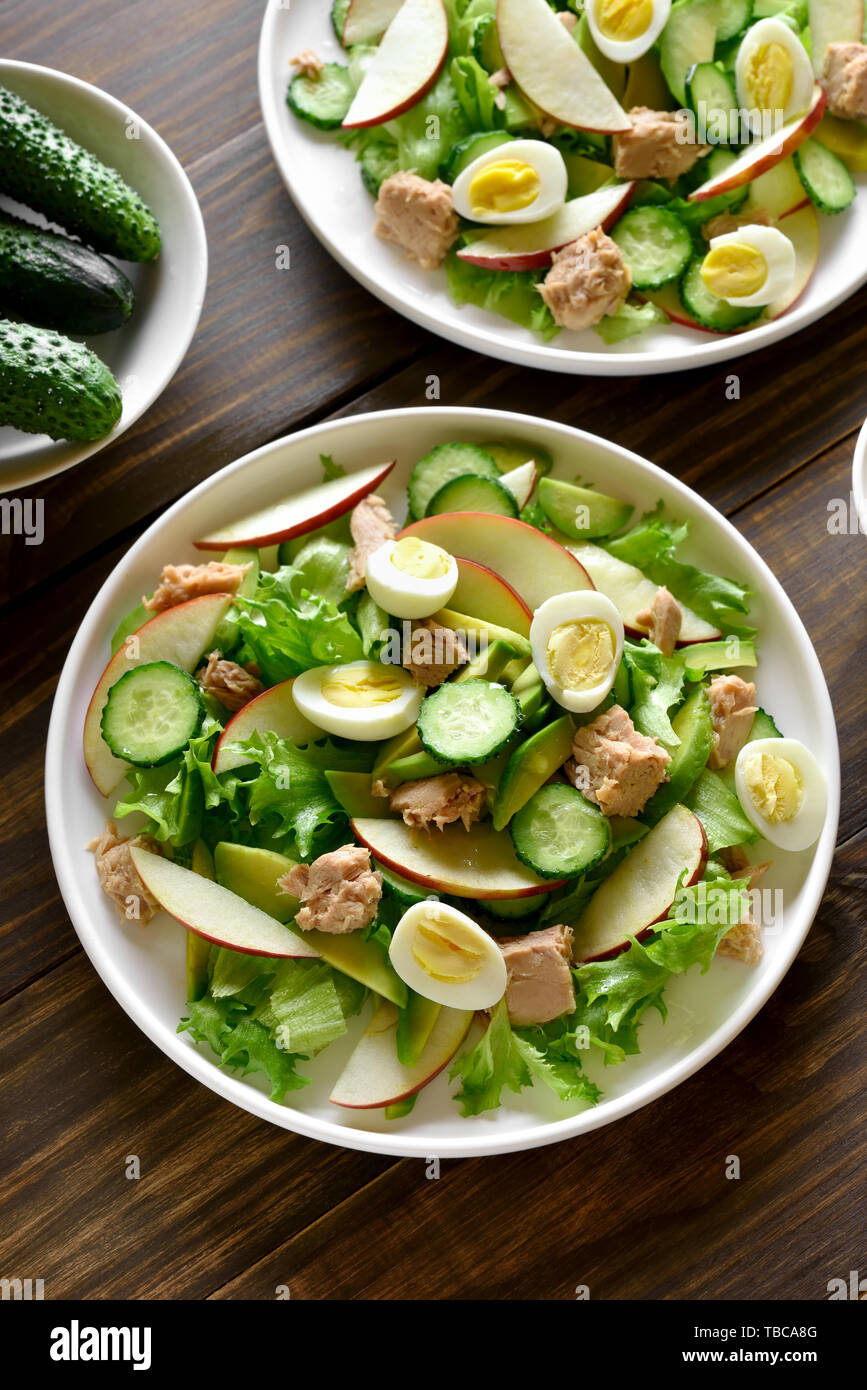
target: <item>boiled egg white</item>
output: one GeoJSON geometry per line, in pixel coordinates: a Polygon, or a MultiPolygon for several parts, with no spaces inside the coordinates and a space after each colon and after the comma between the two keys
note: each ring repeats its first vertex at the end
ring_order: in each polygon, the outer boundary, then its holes
{"type": "Polygon", "coordinates": [[[361,660],[350,663],[315,667],[295,677],[293,688],[294,701],[299,711],[321,729],[336,736],[366,741],[389,738],[407,729],[416,721],[424,692],[412,679],[409,673],[398,666],[388,666],[372,660],[361,660]]]}
{"type": "Polygon", "coordinates": [[[555,147],[540,140],[523,139],[511,141],[482,154],[459,174],[452,187],[452,198],[455,211],[462,217],[480,223],[494,225],[523,224],[541,220],[558,211],[566,201],[568,177],[563,156],[555,147]]]}
{"type": "Polygon", "coordinates": [[[766,738],[747,743],[741,750],[735,763],[735,788],[743,810],[754,827],[766,840],[784,850],[796,851],[805,849],[813,844],[821,832],[826,817],[827,793],[825,778],[814,756],[800,741],[787,738],[766,738]]]}
{"type": "Polygon", "coordinates": [[[530,629],[530,639],[534,663],[554,700],[569,711],[586,712],[598,706],[612,687],[621,658],[624,636],[623,622],[613,602],[600,592],[582,590],[553,595],[536,610],[530,629]]]}
{"type": "Polygon", "coordinates": [[[738,50],[735,65],[735,80],[739,107],[747,113],[753,134],[771,135],[785,122],[805,112],[810,104],[814,87],[814,79],[811,62],[801,41],[789,26],[780,18],[770,17],[761,20],[747,30],[738,50]]]}
{"type": "Polygon", "coordinates": [[[454,557],[437,545],[414,537],[386,541],[368,557],[366,567],[366,584],[372,598],[391,615],[403,619],[419,619],[429,616],[448,604],[458,583],[459,571],[454,557]]]}
{"type": "Polygon", "coordinates": [[[700,271],[702,280],[710,292],[731,305],[749,307],[769,304],[785,293],[795,275],[796,255],[792,241],[780,229],[755,224],[712,238],[700,271]]]}
{"type": "Polygon", "coordinates": [[[631,63],[648,51],[658,38],[669,17],[672,0],[587,0],[585,12],[592,37],[600,51],[614,62],[631,63]]]}
{"type": "Polygon", "coordinates": [[[390,960],[396,972],[406,984],[420,995],[444,1006],[472,1010],[491,1008],[504,996],[507,982],[507,971],[503,955],[493,939],[471,918],[456,908],[433,899],[412,905],[398,922],[389,947],[390,960]]]}

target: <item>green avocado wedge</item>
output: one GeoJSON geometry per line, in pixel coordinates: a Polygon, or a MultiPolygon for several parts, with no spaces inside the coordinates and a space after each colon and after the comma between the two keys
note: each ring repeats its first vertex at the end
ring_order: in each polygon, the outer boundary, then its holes
{"type": "Polygon", "coordinates": [[[401,1011],[397,1027],[397,1053],[399,1062],[406,1066],[414,1066],[419,1060],[441,1010],[441,1005],[430,1000],[410,989],[406,1007],[401,1011]]]}
{"type": "MultiPolygon", "coordinates": [[[[187,931],[185,935],[186,959],[186,1001],[194,1002],[202,998],[208,990],[209,980],[209,959],[213,947],[211,941],[192,931],[187,931]]],[[[213,881],[215,877],[213,857],[203,841],[199,840],[193,846],[191,867],[194,873],[213,881]]]]}
{"type": "Polygon", "coordinates": [[[672,728],[680,739],[668,767],[669,780],[661,785],[647,803],[641,816],[642,821],[651,826],[656,825],[674,806],[683,801],[705,766],[713,745],[713,729],[708,694],[704,686],[696,686],[672,720],[672,728]]]}
{"type": "Polygon", "coordinates": [[[607,536],[622,528],[628,521],[634,509],[632,505],[591,489],[557,479],[545,477],[539,482],[538,495],[539,503],[548,519],[561,531],[572,539],[585,540],[607,536]]]}
{"type": "Polygon", "coordinates": [[[562,765],[571,753],[574,732],[571,719],[565,715],[537,732],[514,749],[506,765],[499,782],[493,808],[493,822],[496,830],[504,830],[511,818],[562,765]]]}

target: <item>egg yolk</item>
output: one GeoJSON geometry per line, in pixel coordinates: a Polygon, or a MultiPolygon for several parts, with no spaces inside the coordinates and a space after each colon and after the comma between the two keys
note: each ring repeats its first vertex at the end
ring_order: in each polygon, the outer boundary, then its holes
{"type": "Polygon", "coordinates": [[[469,189],[470,205],[474,216],[483,216],[492,212],[500,213],[522,210],[534,202],[539,194],[541,185],[537,170],[530,164],[516,160],[504,160],[488,164],[472,179],[469,189]]]}
{"type": "Polygon", "coordinates": [[[765,258],[757,248],[744,242],[728,242],[710,250],[705,258],[701,268],[701,278],[710,292],[721,298],[733,298],[752,295],[760,291],[767,277],[768,267],[765,258]]]}
{"type": "Polygon", "coordinates": [[[564,690],[578,691],[591,690],[604,680],[614,660],[615,642],[611,627],[600,619],[582,619],[563,623],[554,628],[547,642],[546,653],[548,669],[553,680],[564,690]]]}
{"type": "Polygon", "coordinates": [[[433,979],[443,982],[464,982],[472,980],[480,973],[483,965],[483,955],[474,936],[465,924],[438,914],[434,908],[418,924],[413,941],[412,954],[417,964],[433,979]]]}
{"type": "Polygon", "coordinates": [[[322,683],[322,695],[329,703],[342,708],[364,708],[387,704],[398,698],[402,692],[401,682],[394,674],[383,668],[379,671],[374,669],[334,674],[322,683]]]}
{"type": "Polygon", "coordinates": [[[750,98],[759,110],[785,111],[792,95],[793,79],[793,67],[791,57],[783,45],[771,42],[757,49],[750,57],[746,65],[743,81],[750,98]]]}
{"type": "Polygon", "coordinates": [[[450,565],[450,555],[440,547],[425,541],[407,537],[398,541],[390,555],[391,564],[399,571],[415,578],[432,580],[447,575],[450,565]]]}
{"type": "Polygon", "coordinates": [[[788,759],[772,754],[765,753],[756,755],[746,760],[744,768],[745,783],[754,805],[764,819],[773,824],[791,821],[798,813],[803,802],[803,784],[799,771],[788,759]]]}
{"type": "Polygon", "coordinates": [[[640,37],[646,32],[653,18],[653,7],[652,0],[598,0],[595,13],[596,21],[602,34],[609,39],[626,42],[640,37]]]}

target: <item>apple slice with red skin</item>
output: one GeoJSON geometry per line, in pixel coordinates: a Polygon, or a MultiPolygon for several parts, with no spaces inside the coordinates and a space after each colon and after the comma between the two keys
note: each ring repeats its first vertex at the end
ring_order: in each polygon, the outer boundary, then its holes
{"type": "Polygon", "coordinates": [[[341,125],[347,129],[364,128],[394,119],[417,103],[433,86],[446,59],[449,40],[448,21],[442,0],[404,0],[385,32],[341,125]]]}
{"type": "Polygon", "coordinates": [[[818,80],[822,78],[825,56],[830,43],[861,43],[864,20],[863,0],[808,0],[807,9],[811,43],[811,57],[814,74],[818,80]]]}
{"type": "Polygon", "coordinates": [[[297,744],[304,744],[325,736],[324,732],[308,720],[296,707],[292,693],[294,677],[266,690],[243,706],[226,725],[216,744],[212,762],[213,771],[217,774],[245,765],[249,760],[242,753],[231,751],[228,745],[248,739],[255,733],[274,732],[279,738],[290,739],[297,744]]]}
{"type": "Polygon", "coordinates": [[[240,519],[194,542],[200,550],[222,550],[247,546],[260,548],[270,546],[319,528],[349,511],[366,496],[376,490],[394,468],[395,459],[388,463],[360,470],[307,489],[293,497],[271,505],[240,519]]]}
{"type": "MultiPolygon", "coordinates": [[[[618,611],[630,636],[639,638],[647,636],[647,631],[636,624],[637,614],[651,606],[659,586],[639,569],[610,554],[603,548],[590,542],[564,541],[586,569],[597,589],[611,599],[618,611]]],[[[722,636],[720,631],[682,603],[682,623],[678,646],[717,639],[722,636]]]]}
{"type": "Polygon", "coordinates": [[[449,825],[434,833],[409,827],[400,819],[354,818],[349,822],[354,835],[383,865],[437,893],[469,898],[515,898],[550,892],[567,881],[542,879],[517,859],[508,836],[496,831],[489,821],[479,821],[467,830],[460,824],[449,825]]]}
{"type": "Polygon", "coordinates": [[[578,962],[607,959],[627,949],[630,938],[640,939],[667,915],[675,900],[679,882],[684,873],[684,886],[691,886],[700,880],[707,857],[707,842],[702,824],[692,812],[679,803],[641,840],[637,843],[595,893],[580,918],[573,925],[573,959],[578,962]]]}
{"type": "Polygon", "coordinates": [[[366,43],[376,39],[385,32],[403,4],[403,0],[350,0],[344,20],[341,41],[345,48],[358,43],[366,43]]]}
{"type": "Polygon", "coordinates": [[[471,1011],[442,1007],[417,1061],[411,1067],[400,1063],[397,1054],[398,1009],[386,1000],[377,1009],[334,1087],[329,1099],[333,1104],[352,1109],[380,1109],[404,1099],[422,1089],[449,1063],[466,1037],[474,1016],[471,1011]]]}
{"type": "Polygon", "coordinates": [[[319,951],[289,928],[221,885],[147,850],[133,846],[130,851],[136,870],[144,884],[163,909],[189,930],[217,945],[249,954],[278,958],[297,958],[320,959],[319,951]]]}
{"type": "Polygon", "coordinates": [[[415,536],[440,546],[456,557],[472,560],[492,571],[506,582],[532,611],[554,594],[595,587],[586,571],[571,552],[551,537],[520,520],[492,514],[466,511],[439,514],[412,523],[401,532],[401,536],[415,536]]]}
{"type": "Polygon", "coordinates": [[[752,143],[721,173],[710,179],[688,195],[690,201],[700,202],[750,183],[792,154],[810,135],[822,117],[826,104],[825,92],[816,83],[810,107],[806,113],[787,122],[778,131],[764,139],[752,143]]]}
{"type": "Polygon", "coordinates": [[[458,257],[483,269],[502,271],[525,271],[547,267],[557,251],[597,227],[606,230],[616,222],[626,209],[636,185],[629,182],[605,187],[569,201],[556,213],[538,222],[515,226],[498,227],[480,236],[458,251],[458,257]]]}
{"type": "Polygon", "coordinates": [[[519,87],[542,112],[560,124],[594,132],[611,133],[630,129],[631,121],[589,59],[568,30],[561,24],[546,0],[499,0],[497,11],[497,32],[506,67],[519,87]]]}
{"type": "Polygon", "coordinates": [[[462,557],[455,557],[459,575],[458,583],[450,602],[456,611],[490,622],[529,638],[532,612],[517,592],[498,574],[486,566],[462,557]]]}
{"type": "Polygon", "coordinates": [[[109,690],[127,672],[137,666],[156,661],[166,661],[191,673],[211,646],[220,623],[232,601],[231,595],[211,594],[191,599],[153,616],[121,645],[106,667],[92,695],[84,721],[83,744],[85,762],[93,782],[103,796],[108,796],[125,776],[129,765],[114,755],[102,737],[101,721],[109,690]]]}
{"type": "Polygon", "coordinates": [[[751,182],[746,202],[741,212],[763,209],[775,221],[809,204],[809,200],[790,155],[751,182]]]}
{"type": "Polygon", "coordinates": [[[518,466],[500,475],[500,483],[510,491],[515,498],[517,504],[520,509],[527,505],[536,485],[537,477],[537,469],[534,461],[530,460],[526,463],[518,466]]]}

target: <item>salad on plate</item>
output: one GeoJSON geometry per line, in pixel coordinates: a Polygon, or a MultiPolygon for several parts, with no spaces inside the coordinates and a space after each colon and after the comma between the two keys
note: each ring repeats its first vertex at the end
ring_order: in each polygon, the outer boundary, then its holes
{"type": "Polygon", "coordinates": [[[332,19],[340,58],[307,47],[294,56],[286,100],[297,119],[333,135],[354,152],[371,199],[371,232],[431,273],[443,271],[451,298],[508,317],[548,342],[562,330],[593,329],[610,345],[669,322],[716,333],[736,333],[781,316],[803,295],[820,256],[819,218],[844,213],[856,195],[854,175],[867,169],[867,61],[861,0],[445,0],[333,0],[332,19]]]}
{"type": "Polygon", "coordinates": [[[759,646],[745,586],[680,558],[687,527],[658,509],[638,518],[629,500],[605,494],[587,480],[554,478],[547,452],[501,441],[439,443],[412,467],[402,527],[380,493],[394,464],[380,462],[350,473],[324,455],[322,484],[195,539],[202,562],[167,564],[119,627],[84,720],[84,758],[98,792],[114,801],[113,818],[90,847],[101,886],[134,932],[162,908],[186,927],[186,1006],[178,1027],[226,1068],[264,1073],[273,1100],[290,1103],[323,1049],[352,1030],[358,1039],[329,1097],[336,1106],[407,1117],[424,1087],[446,1066],[464,1116],[498,1108],[505,1089],[545,1086],[565,1105],[594,1105],[602,1091],[583,1064],[591,1054],[615,1066],[640,1050],[640,1022],[650,1008],[665,1016],[666,981],[723,954],[754,968],[763,956],[760,878],[771,854],[805,851],[818,839],[826,814],[825,778],[809,749],[782,735],[760,703],[759,646]]]}

